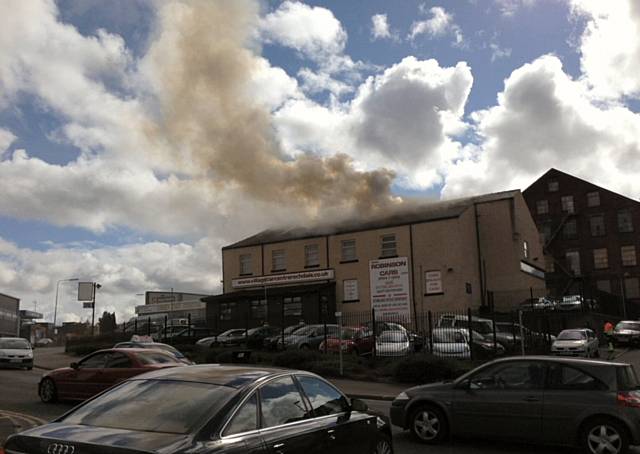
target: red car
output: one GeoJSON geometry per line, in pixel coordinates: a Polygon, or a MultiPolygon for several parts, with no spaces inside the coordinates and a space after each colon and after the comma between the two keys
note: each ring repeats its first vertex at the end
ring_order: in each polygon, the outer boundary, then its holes
{"type": "MultiPolygon", "coordinates": [[[[365,329],[357,327],[342,327],[342,339],[332,336],[328,336],[326,342],[326,349],[327,353],[339,353],[339,347],[341,343],[343,353],[352,354],[359,354],[356,342],[356,337],[365,329]]],[[[325,343],[323,340],[319,346],[319,350],[324,353],[325,350],[325,343]]]]}
{"type": "Polygon", "coordinates": [[[76,363],[71,363],[70,367],[57,369],[46,373],[42,378],[39,384],[38,390],[41,400],[46,403],[53,402],[57,400],[85,400],[130,377],[157,369],[169,367],[184,366],[181,362],[172,355],[162,351],[132,348],[116,348],[96,351],[76,363]]]}

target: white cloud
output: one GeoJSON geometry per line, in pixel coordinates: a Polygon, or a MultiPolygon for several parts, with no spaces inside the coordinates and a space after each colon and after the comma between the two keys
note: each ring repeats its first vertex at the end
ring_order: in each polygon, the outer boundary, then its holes
{"type": "Polygon", "coordinates": [[[0,128],[0,161],[3,157],[3,156],[7,151],[12,143],[16,140],[16,136],[9,130],[0,128]]]}
{"type": "Polygon", "coordinates": [[[376,14],[371,17],[372,26],[371,24],[371,34],[373,40],[382,39],[389,39],[395,41],[399,41],[399,37],[397,33],[391,31],[388,23],[388,19],[386,14],[376,14]]]}
{"type": "Polygon", "coordinates": [[[489,47],[491,50],[491,63],[499,59],[505,58],[509,58],[511,56],[512,50],[511,48],[502,48],[496,43],[489,43],[489,47]]]}
{"type": "Polygon", "coordinates": [[[436,38],[444,36],[450,33],[454,35],[455,39],[454,45],[459,46],[464,46],[464,38],[461,29],[454,21],[453,16],[441,7],[432,7],[429,11],[431,18],[421,21],[417,21],[412,24],[408,38],[414,40],[420,35],[425,34],[432,38],[436,38]]]}
{"type": "Polygon", "coordinates": [[[594,95],[602,98],[613,99],[623,96],[640,97],[640,32],[640,2],[633,0],[622,0],[614,2],[608,2],[589,0],[572,0],[573,11],[579,14],[586,15],[588,19],[580,44],[582,70],[587,81],[593,88],[594,95]]]}
{"type": "Polygon", "coordinates": [[[478,146],[466,147],[467,158],[452,165],[448,171],[443,193],[446,197],[517,188],[523,189],[552,166],[635,198],[640,197],[640,187],[637,176],[640,171],[640,116],[621,106],[594,103],[586,86],[580,81],[573,80],[563,71],[561,61],[556,56],[544,56],[515,70],[507,80],[496,106],[473,114],[481,141],[478,146]]]}
{"type": "Polygon", "coordinates": [[[524,7],[529,8],[535,4],[537,0],[494,0],[495,4],[496,4],[501,15],[507,17],[512,17],[520,10],[524,7]]]}

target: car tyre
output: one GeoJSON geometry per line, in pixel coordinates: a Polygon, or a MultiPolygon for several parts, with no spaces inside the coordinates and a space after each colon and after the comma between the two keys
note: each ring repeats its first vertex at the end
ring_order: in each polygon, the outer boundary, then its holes
{"type": "Polygon", "coordinates": [[[39,396],[42,402],[47,403],[53,403],[57,401],[57,389],[55,384],[53,380],[49,378],[44,378],[39,387],[39,396]]]}
{"type": "Polygon", "coordinates": [[[448,432],[448,425],[445,417],[442,411],[435,407],[428,405],[424,405],[415,409],[412,413],[409,421],[411,434],[418,441],[425,444],[436,444],[442,442],[445,438],[448,432]]]}
{"type": "Polygon", "coordinates": [[[372,454],[393,454],[393,448],[391,438],[389,435],[382,433],[378,434],[376,443],[372,454]]]}
{"type": "Polygon", "coordinates": [[[629,437],[627,429],[622,424],[615,420],[610,418],[594,418],[583,426],[581,434],[581,441],[584,448],[584,452],[590,454],[599,454],[603,453],[612,454],[623,454],[627,453],[629,445],[629,437]]]}

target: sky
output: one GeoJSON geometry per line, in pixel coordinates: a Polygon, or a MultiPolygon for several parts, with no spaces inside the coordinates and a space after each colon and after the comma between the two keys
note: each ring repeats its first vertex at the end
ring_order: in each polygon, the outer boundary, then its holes
{"type": "Polygon", "coordinates": [[[0,3],[0,292],[20,298],[22,309],[38,310],[51,322],[57,286],[59,291],[58,322],[85,320],[91,315],[76,299],[76,283],[59,281],[72,278],[100,283],[96,311],[116,311],[118,323],[131,317],[148,289],[218,294],[221,290],[221,247],[268,228],[301,225],[374,215],[412,200],[444,199],[526,187],[552,166],[638,200],[640,194],[640,2],[588,0],[333,1],[183,0],[8,0],[0,3]]]}

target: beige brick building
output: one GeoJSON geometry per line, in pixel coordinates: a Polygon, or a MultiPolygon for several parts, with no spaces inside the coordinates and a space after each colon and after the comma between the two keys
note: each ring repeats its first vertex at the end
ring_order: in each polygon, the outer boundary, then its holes
{"type": "Polygon", "coordinates": [[[239,319],[250,326],[265,321],[276,324],[333,316],[335,310],[345,313],[375,310],[411,318],[418,317],[430,310],[435,311],[490,308],[505,310],[529,297],[531,291],[537,296],[545,293],[542,246],[538,232],[520,191],[509,191],[474,197],[430,203],[403,209],[383,218],[306,229],[268,230],[223,248],[223,295],[207,297],[207,317],[218,326],[220,321],[231,324],[239,319]]]}

